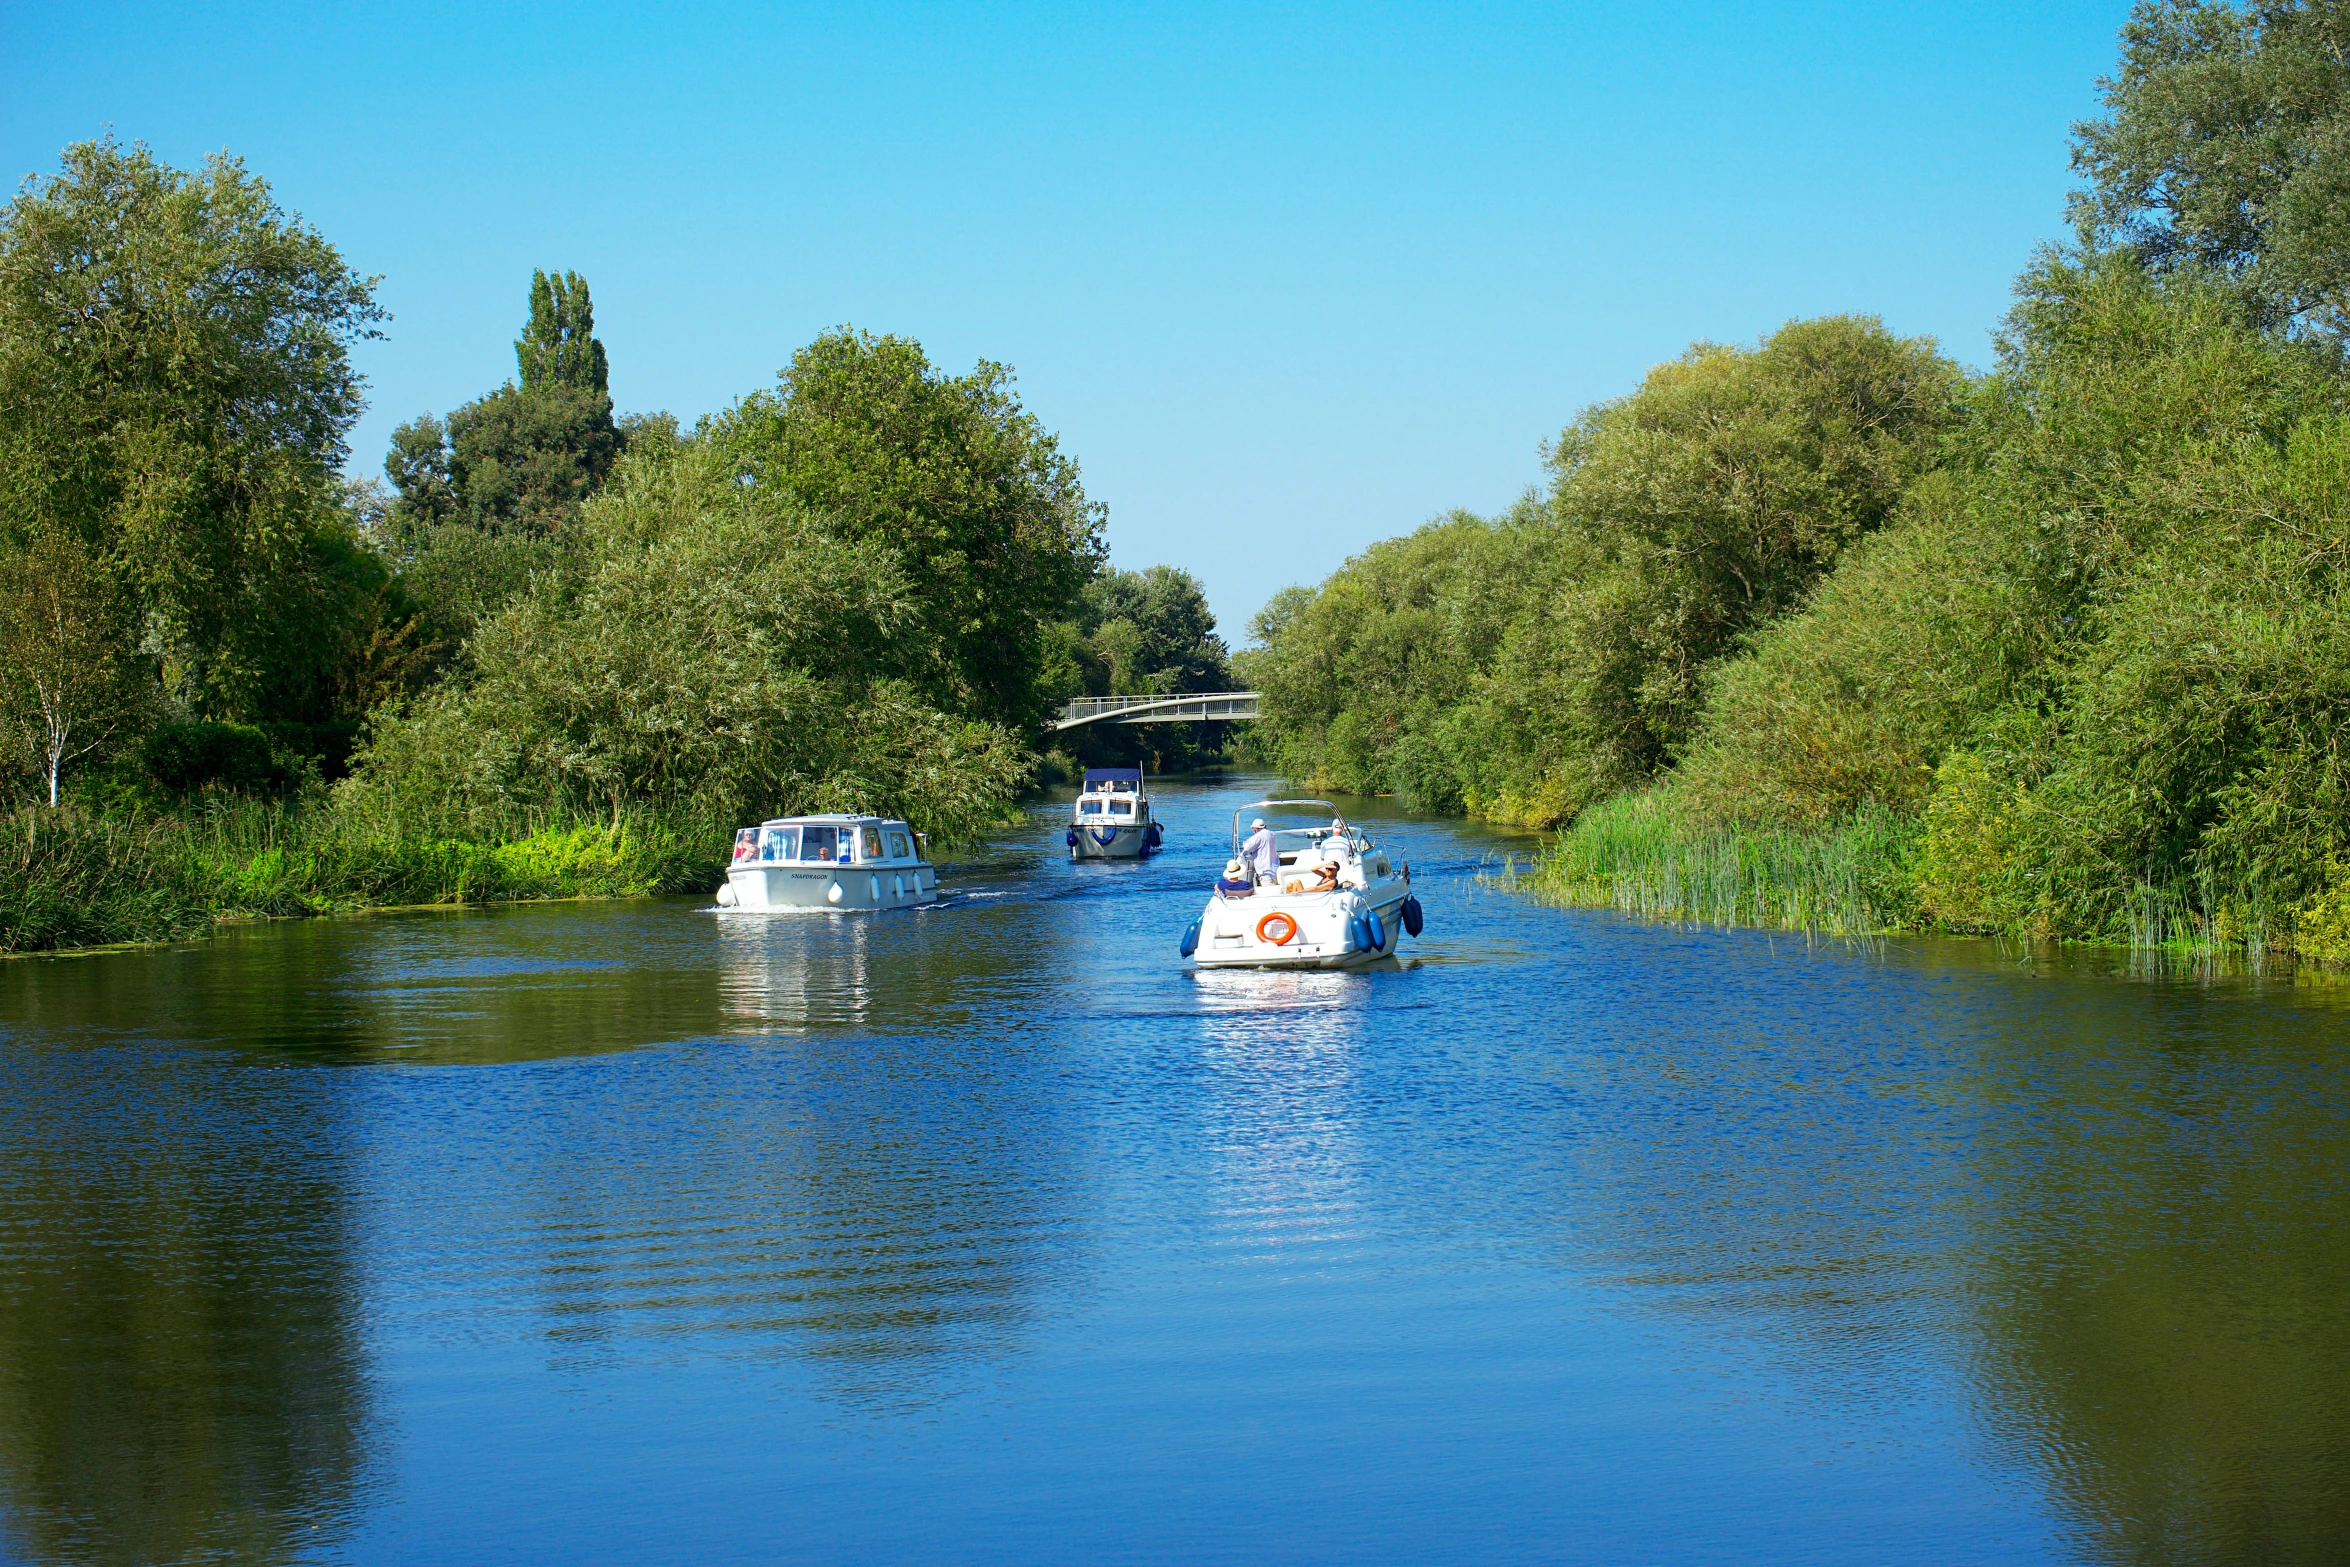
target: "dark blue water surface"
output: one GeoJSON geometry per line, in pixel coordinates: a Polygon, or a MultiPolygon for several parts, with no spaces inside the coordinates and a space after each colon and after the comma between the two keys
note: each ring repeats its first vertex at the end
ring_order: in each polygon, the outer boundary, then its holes
{"type": "Polygon", "coordinates": [[[1430,923],[1399,964],[1358,974],[1193,974],[1175,953],[1252,783],[1162,787],[1171,851],[1146,865],[1065,864],[1054,807],[988,855],[951,867],[949,906],[891,916],[718,917],[685,898],[250,927],[189,948],[0,963],[0,1552],[23,1561],[2029,1562],[2350,1560],[2350,1007],[2318,980],[2161,976],[1950,941],[1854,949],[1756,933],[1683,931],[1532,904],[1477,880],[1522,841],[1354,806],[1412,865],[1430,923]]]}

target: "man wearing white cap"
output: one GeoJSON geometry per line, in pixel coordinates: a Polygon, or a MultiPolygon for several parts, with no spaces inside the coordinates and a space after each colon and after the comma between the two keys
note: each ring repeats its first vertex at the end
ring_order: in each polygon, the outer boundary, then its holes
{"type": "Polygon", "coordinates": [[[1268,830],[1264,818],[1255,818],[1252,823],[1252,832],[1240,845],[1242,854],[1252,862],[1259,885],[1277,883],[1279,872],[1279,854],[1274,834],[1268,830]]]}

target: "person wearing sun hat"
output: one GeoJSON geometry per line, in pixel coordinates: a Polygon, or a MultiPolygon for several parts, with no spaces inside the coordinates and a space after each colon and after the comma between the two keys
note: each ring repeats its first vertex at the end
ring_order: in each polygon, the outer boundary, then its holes
{"type": "Polygon", "coordinates": [[[1226,864],[1223,876],[1216,882],[1216,890],[1225,896],[1232,897],[1252,895],[1254,888],[1253,880],[1249,877],[1247,861],[1235,857],[1226,864]]]}

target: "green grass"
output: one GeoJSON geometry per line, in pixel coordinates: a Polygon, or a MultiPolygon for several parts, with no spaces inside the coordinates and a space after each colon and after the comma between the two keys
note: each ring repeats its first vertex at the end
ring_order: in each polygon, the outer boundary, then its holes
{"type": "Polygon", "coordinates": [[[1514,883],[1521,891],[1569,905],[1612,908],[1646,918],[1707,924],[1791,928],[1849,937],[1905,928],[1917,919],[1913,869],[1919,834],[1914,823],[1890,813],[1866,813],[1828,832],[1691,826],[1665,797],[1653,792],[1615,797],[1584,811],[1514,883]]]}
{"type": "Polygon", "coordinates": [[[407,835],[340,818],[322,807],[221,796],[167,815],[128,818],[34,805],[0,817],[0,952],[42,951],[116,943],[167,941],[201,935],[222,919],[308,916],[376,907],[623,896],[705,889],[724,858],[724,834],[641,816],[606,822],[519,821],[477,838],[407,835]]]}

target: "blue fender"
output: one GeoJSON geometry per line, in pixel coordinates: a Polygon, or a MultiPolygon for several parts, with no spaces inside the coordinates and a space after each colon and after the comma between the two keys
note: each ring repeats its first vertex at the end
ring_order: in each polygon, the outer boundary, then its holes
{"type": "Polygon", "coordinates": [[[1184,932],[1180,945],[1180,955],[1188,959],[1196,952],[1201,929],[1201,921],[1195,918],[1184,932]]]}
{"type": "Polygon", "coordinates": [[[1402,925],[1406,933],[1416,937],[1421,934],[1424,924],[1424,912],[1420,903],[1416,896],[1407,896],[1400,911],[1402,925]]]}
{"type": "Polygon", "coordinates": [[[1163,833],[1160,824],[1155,821],[1149,825],[1146,840],[1146,846],[1155,849],[1160,847],[1163,841],[1163,833]]]}
{"type": "Polygon", "coordinates": [[[1369,945],[1372,950],[1384,951],[1387,941],[1387,933],[1381,917],[1376,910],[1369,912],[1365,917],[1370,940],[1369,945]]]}
{"type": "Polygon", "coordinates": [[[1367,949],[1370,945],[1369,928],[1362,914],[1358,913],[1349,918],[1347,929],[1351,948],[1355,950],[1367,949]]]}
{"type": "Polygon", "coordinates": [[[1072,828],[1065,832],[1065,845],[1073,849],[1078,845],[1078,837],[1076,829],[1072,828]]]}

